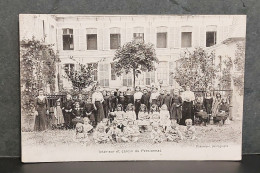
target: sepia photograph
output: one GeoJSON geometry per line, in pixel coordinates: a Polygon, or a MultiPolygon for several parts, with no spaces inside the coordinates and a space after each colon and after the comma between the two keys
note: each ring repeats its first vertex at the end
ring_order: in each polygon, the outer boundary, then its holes
{"type": "Polygon", "coordinates": [[[246,32],[246,15],[120,15],[44,14],[19,14],[20,53],[21,122],[22,162],[100,161],[155,160],[241,160],[242,152],[242,130],[244,87],[244,75],[246,32]]]}

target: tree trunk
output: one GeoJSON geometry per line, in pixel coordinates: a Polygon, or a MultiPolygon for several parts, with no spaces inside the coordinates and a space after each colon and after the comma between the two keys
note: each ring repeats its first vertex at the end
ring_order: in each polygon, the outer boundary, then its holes
{"type": "Polygon", "coordinates": [[[135,80],[136,78],[135,69],[133,69],[133,86],[135,89],[135,80]]]}

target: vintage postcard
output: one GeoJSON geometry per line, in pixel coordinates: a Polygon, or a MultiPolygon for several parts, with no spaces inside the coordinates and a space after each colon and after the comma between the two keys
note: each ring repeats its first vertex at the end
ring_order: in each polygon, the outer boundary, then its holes
{"type": "Polygon", "coordinates": [[[242,150],[242,124],[243,110],[246,16],[242,15],[85,15],[51,14],[21,14],[19,19],[20,31],[21,124],[22,142],[22,162],[96,161],[149,160],[241,160],[242,150]]]}

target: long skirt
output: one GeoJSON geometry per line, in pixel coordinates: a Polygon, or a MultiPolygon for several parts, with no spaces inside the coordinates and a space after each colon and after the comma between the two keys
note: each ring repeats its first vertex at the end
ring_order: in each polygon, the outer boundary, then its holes
{"type": "Polygon", "coordinates": [[[64,112],[64,116],[65,126],[67,128],[72,128],[72,121],[73,117],[71,112],[64,112]]]}
{"type": "Polygon", "coordinates": [[[101,102],[97,101],[96,100],[95,105],[97,109],[95,113],[97,114],[95,114],[96,116],[95,115],[96,123],[100,123],[98,122],[103,121],[101,120],[105,117],[104,114],[103,104],[101,102]]]}
{"type": "Polygon", "coordinates": [[[140,110],[141,102],[141,101],[142,100],[139,99],[135,100],[135,110],[137,121],[138,119],[138,114],[140,110]]]}
{"type": "Polygon", "coordinates": [[[170,118],[173,119],[177,120],[178,122],[182,117],[182,107],[181,106],[177,107],[173,105],[172,106],[170,109],[170,118]]]}
{"type": "Polygon", "coordinates": [[[34,130],[37,131],[43,131],[47,129],[47,120],[46,109],[43,108],[43,109],[38,110],[38,114],[35,119],[35,123],[34,130]]]}
{"type": "Polygon", "coordinates": [[[180,122],[181,125],[185,125],[185,120],[188,119],[192,119],[193,123],[194,122],[193,109],[193,102],[185,102],[184,100],[182,107],[182,118],[180,122]]]}

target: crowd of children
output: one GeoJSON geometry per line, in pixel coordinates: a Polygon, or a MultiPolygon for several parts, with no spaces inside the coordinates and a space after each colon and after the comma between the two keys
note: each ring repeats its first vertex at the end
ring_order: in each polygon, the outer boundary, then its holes
{"type": "Polygon", "coordinates": [[[105,143],[110,142],[114,143],[121,142],[136,142],[140,139],[140,134],[145,132],[149,133],[150,139],[155,143],[159,143],[165,141],[170,141],[179,142],[180,140],[187,139],[193,140],[196,138],[196,134],[194,125],[201,125],[216,124],[223,125],[228,118],[229,114],[229,107],[227,99],[221,98],[221,96],[218,92],[214,98],[210,92],[206,92],[205,97],[199,96],[195,97],[191,91],[182,95],[178,90],[174,90],[173,95],[170,90],[161,90],[159,93],[158,88],[155,87],[150,90],[144,89],[141,91],[141,87],[137,87],[134,94],[129,88],[126,92],[102,90],[103,99],[101,99],[102,110],[104,114],[104,117],[97,120],[95,102],[92,101],[91,97],[87,97],[85,102],[81,94],[75,102],[73,102],[69,94],[65,103],[61,106],[60,100],[57,100],[54,116],[55,122],[57,126],[61,125],[67,129],[75,129],[76,132],[75,137],[76,140],[84,141],[88,140],[89,134],[93,134],[93,139],[95,143],[105,143]],[[185,131],[181,132],[178,126],[181,125],[185,125],[185,131]],[[182,116],[188,112],[189,115],[182,116]],[[185,103],[188,107],[184,108],[185,103]]]}

